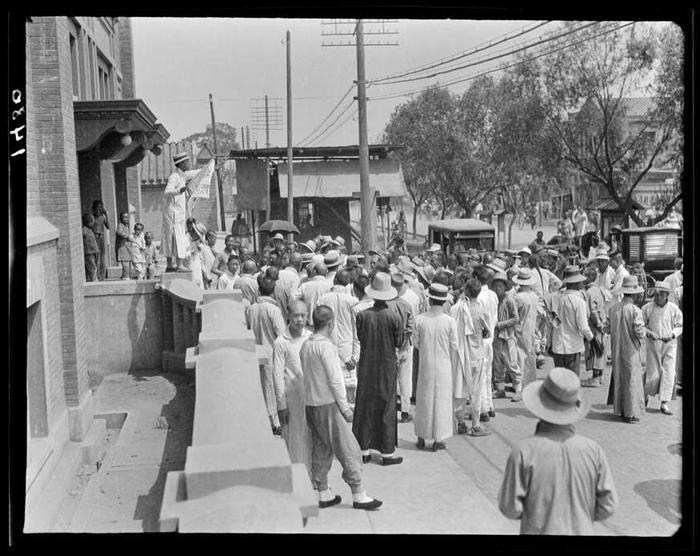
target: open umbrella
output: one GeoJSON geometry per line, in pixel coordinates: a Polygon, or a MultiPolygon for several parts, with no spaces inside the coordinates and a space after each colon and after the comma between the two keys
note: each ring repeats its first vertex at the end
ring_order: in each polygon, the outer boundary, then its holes
{"type": "Polygon", "coordinates": [[[259,227],[259,231],[264,232],[268,232],[272,233],[277,232],[290,233],[300,233],[297,227],[293,224],[285,220],[268,220],[259,227]]]}

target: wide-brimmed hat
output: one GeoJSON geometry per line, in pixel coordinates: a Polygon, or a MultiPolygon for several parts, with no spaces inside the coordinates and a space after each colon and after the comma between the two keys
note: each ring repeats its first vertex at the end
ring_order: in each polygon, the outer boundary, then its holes
{"type": "Polygon", "coordinates": [[[300,248],[304,248],[309,250],[309,253],[313,253],[316,251],[317,247],[316,243],[312,240],[307,240],[299,245],[300,248]]]}
{"type": "Polygon", "coordinates": [[[606,260],[610,260],[607,250],[603,249],[597,249],[594,254],[593,259],[599,260],[597,259],[606,260]]]}
{"type": "Polygon", "coordinates": [[[528,286],[533,284],[534,280],[531,270],[528,268],[518,268],[518,274],[511,279],[516,284],[528,286]]]}
{"type": "Polygon", "coordinates": [[[272,238],[274,240],[280,240],[284,241],[284,237],[281,233],[277,232],[272,238]]]}
{"type": "Polygon", "coordinates": [[[590,408],[590,402],[581,396],[580,385],[580,380],[576,374],[569,369],[561,367],[554,367],[543,380],[538,380],[527,385],[522,392],[523,401],[527,409],[540,419],[547,422],[560,425],[566,425],[574,423],[584,417],[590,408]]]}
{"type": "Polygon", "coordinates": [[[434,243],[426,250],[429,252],[434,252],[441,251],[442,249],[442,248],[439,244],[435,243],[434,243]]]}
{"type": "Polygon", "coordinates": [[[414,268],[412,264],[408,258],[400,257],[397,264],[397,269],[405,275],[412,276],[414,272],[414,268]]]}
{"type": "Polygon", "coordinates": [[[311,257],[307,270],[310,270],[318,264],[324,263],[324,255],[320,254],[312,254],[311,257]]]}
{"type": "Polygon", "coordinates": [[[525,247],[517,251],[518,254],[525,253],[528,255],[532,255],[532,251],[528,248],[530,247],[525,247]]]}
{"type": "Polygon", "coordinates": [[[329,269],[337,267],[341,262],[340,253],[336,250],[329,250],[325,255],[324,262],[329,269]]]}
{"type": "Polygon", "coordinates": [[[365,287],[365,293],[370,297],[377,300],[390,300],[395,298],[399,295],[397,291],[391,284],[391,277],[389,274],[382,272],[378,272],[370,284],[365,287]]]}
{"type": "Polygon", "coordinates": [[[432,299],[444,301],[448,299],[448,294],[449,290],[447,286],[442,284],[436,283],[430,284],[427,293],[427,297],[432,299]]]}
{"type": "Polygon", "coordinates": [[[344,246],[345,244],[345,240],[344,238],[340,236],[337,236],[329,242],[332,244],[334,244],[340,246],[344,246]]]}
{"type": "Polygon", "coordinates": [[[288,244],[288,246],[292,247],[290,246],[294,245],[296,247],[298,247],[298,243],[294,241],[289,241],[288,244]]]}
{"type": "Polygon", "coordinates": [[[431,283],[434,277],[435,273],[435,269],[430,265],[426,265],[417,270],[417,271],[426,283],[431,283]]]}
{"type": "Polygon", "coordinates": [[[557,258],[559,257],[560,252],[556,249],[549,247],[551,248],[547,248],[544,250],[544,254],[547,255],[557,258]]]}
{"type": "Polygon", "coordinates": [[[370,249],[369,251],[368,249],[368,255],[373,256],[373,255],[380,256],[382,255],[378,252],[378,251],[374,249],[370,249]]]}
{"type": "Polygon", "coordinates": [[[425,265],[425,263],[422,258],[416,256],[410,261],[412,266],[414,270],[418,271],[422,269],[425,265]]]}
{"type": "Polygon", "coordinates": [[[636,275],[628,275],[623,278],[621,290],[621,294],[638,294],[643,292],[644,290],[639,283],[639,281],[636,275]]]}
{"type": "Polygon", "coordinates": [[[486,266],[497,273],[505,273],[507,269],[507,263],[503,259],[497,258],[491,262],[486,264],[486,266]]]}
{"type": "Polygon", "coordinates": [[[195,222],[193,226],[194,231],[196,232],[200,239],[200,240],[204,241],[207,230],[206,226],[203,223],[199,222],[195,222]]]}
{"type": "Polygon", "coordinates": [[[185,152],[180,151],[182,152],[179,152],[173,156],[173,164],[176,165],[186,160],[189,160],[189,155],[185,152]]]}
{"type": "Polygon", "coordinates": [[[672,290],[671,286],[667,281],[663,280],[661,281],[657,281],[655,284],[654,289],[657,291],[665,292],[669,292],[669,294],[672,290]]]}
{"type": "Polygon", "coordinates": [[[498,280],[503,281],[507,286],[508,281],[508,277],[506,273],[504,272],[496,272],[496,273],[492,281],[493,282],[494,282],[498,280]]]}
{"type": "Polygon", "coordinates": [[[577,283],[585,282],[588,279],[580,273],[580,268],[576,265],[570,265],[565,267],[564,272],[564,276],[562,280],[562,284],[577,283]]]}

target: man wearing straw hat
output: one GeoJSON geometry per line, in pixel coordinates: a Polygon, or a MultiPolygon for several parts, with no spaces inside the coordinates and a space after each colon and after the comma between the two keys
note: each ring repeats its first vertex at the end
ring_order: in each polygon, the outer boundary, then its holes
{"type": "Polygon", "coordinates": [[[509,456],[499,494],[499,509],[507,518],[521,520],[520,534],[593,535],[593,522],[605,520],[612,515],[618,503],[618,499],[611,472],[604,452],[596,442],[575,433],[574,423],[584,417],[589,408],[590,402],[581,396],[579,378],[567,368],[554,367],[545,378],[529,384],[522,392],[525,407],[539,419],[534,436],[519,442],[509,456]]]}
{"type": "Polygon", "coordinates": [[[395,449],[398,443],[397,432],[397,413],[396,408],[398,363],[396,350],[402,345],[403,325],[399,317],[386,302],[397,297],[397,290],[391,286],[391,276],[383,272],[377,272],[372,281],[365,289],[368,296],[375,300],[373,306],[359,313],[356,318],[357,335],[360,345],[360,352],[357,373],[357,385],[355,415],[352,429],[362,451],[363,463],[368,463],[371,458],[371,449],[380,452],[382,465],[400,464],[404,459],[395,455],[395,449]]]}
{"type": "Polygon", "coordinates": [[[611,335],[612,372],[609,389],[607,403],[612,404],[614,414],[621,416],[625,423],[638,423],[644,411],[644,389],[642,375],[641,351],[646,332],[641,309],[634,304],[634,297],[644,291],[635,276],[625,276],[621,287],[622,301],[612,307],[609,315],[611,335]]]}
{"type": "Polygon", "coordinates": [[[508,287],[508,279],[506,274],[502,272],[497,272],[492,281],[491,288],[496,293],[499,300],[497,318],[493,343],[493,373],[496,389],[493,394],[493,399],[506,397],[505,386],[505,380],[511,378],[515,394],[510,401],[517,402],[521,400],[522,378],[522,372],[518,364],[518,354],[515,330],[519,320],[518,311],[514,299],[505,294],[508,287]]]}
{"type": "Polygon", "coordinates": [[[672,290],[670,284],[666,281],[660,281],[655,284],[655,291],[654,300],[642,306],[642,313],[646,329],[646,371],[644,379],[646,396],[654,396],[658,394],[661,402],[660,409],[663,414],[672,415],[668,405],[672,397],[675,379],[677,348],[677,338],[681,335],[683,328],[683,316],[679,307],[668,299],[672,290]]]}
{"type": "Polygon", "coordinates": [[[538,296],[532,289],[533,278],[530,268],[520,268],[516,276],[511,279],[519,288],[514,299],[518,314],[519,322],[516,326],[515,333],[517,345],[519,367],[522,372],[522,387],[526,386],[537,379],[536,372],[536,342],[535,335],[539,302],[538,296]]]}
{"type": "Polygon", "coordinates": [[[486,379],[483,383],[481,395],[481,401],[482,413],[480,417],[480,421],[488,422],[491,417],[495,417],[495,410],[493,404],[492,377],[493,355],[493,341],[498,314],[498,298],[496,294],[490,287],[494,274],[494,268],[487,265],[478,266],[474,272],[474,277],[480,282],[482,289],[477,298],[478,302],[482,309],[488,328],[488,335],[484,340],[484,367],[486,375],[486,379]]]}
{"type": "Polygon", "coordinates": [[[586,278],[585,287],[586,299],[589,311],[589,325],[594,336],[594,340],[587,342],[585,352],[586,370],[592,370],[592,378],[582,382],[582,387],[600,387],[605,364],[604,343],[604,334],[607,327],[607,313],[602,292],[596,281],[597,277],[597,270],[589,265],[583,273],[586,278]]]}
{"type": "Polygon", "coordinates": [[[165,201],[163,208],[161,251],[167,259],[166,271],[186,271],[183,261],[187,256],[188,243],[186,238],[187,198],[186,194],[188,181],[198,174],[200,170],[190,170],[189,156],[184,152],[179,152],[173,158],[173,162],[176,168],[174,172],[170,174],[164,193],[165,201]]]}
{"type": "Polygon", "coordinates": [[[552,349],[555,366],[568,368],[580,376],[581,355],[585,350],[584,339],[591,341],[593,335],[588,324],[588,309],[585,298],[581,291],[582,286],[586,279],[579,271],[577,266],[567,267],[566,275],[562,282],[567,288],[552,296],[550,311],[552,319],[552,349]]]}

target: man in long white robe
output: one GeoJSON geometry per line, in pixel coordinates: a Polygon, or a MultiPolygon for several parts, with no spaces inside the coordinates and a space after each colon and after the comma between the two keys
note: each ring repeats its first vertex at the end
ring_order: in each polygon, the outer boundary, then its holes
{"type": "Polygon", "coordinates": [[[305,464],[309,473],[311,468],[311,435],[306,421],[304,377],[299,354],[302,345],[311,334],[306,328],[307,317],[305,304],[299,300],[294,300],[288,306],[289,325],[283,334],[278,337],[273,344],[273,379],[279,420],[282,428],[281,434],[286,443],[292,462],[305,464]]]}
{"type": "Polygon", "coordinates": [[[161,246],[161,252],[167,259],[167,266],[166,271],[178,270],[183,271],[187,270],[183,264],[183,259],[187,258],[189,245],[186,235],[185,221],[188,216],[187,211],[187,184],[200,170],[189,170],[190,161],[187,153],[178,153],[173,158],[176,169],[169,177],[164,193],[165,201],[162,214],[163,218],[161,246]],[[173,264],[174,258],[178,263],[173,264]]]}
{"type": "Polygon", "coordinates": [[[465,434],[469,431],[465,421],[466,404],[472,390],[471,362],[470,358],[468,337],[475,332],[468,301],[463,292],[464,284],[457,278],[455,285],[458,289],[458,298],[450,311],[450,315],[457,323],[457,339],[458,345],[457,350],[452,352],[453,394],[454,411],[457,424],[457,434],[465,434]]]}
{"type": "Polygon", "coordinates": [[[683,316],[679,307],[668,299],[671,289],[666,281],[656,282],[656,288],[654,300],[644,305],[642,309],[642,314],[646,330],[646,371],[644,379],[645,391],[645,397],[659,395],[661,412],[668,415],[672,414],[667,405],[672,398],[676,372],[677,338],[681,335],[683,328],[683,316]]]}

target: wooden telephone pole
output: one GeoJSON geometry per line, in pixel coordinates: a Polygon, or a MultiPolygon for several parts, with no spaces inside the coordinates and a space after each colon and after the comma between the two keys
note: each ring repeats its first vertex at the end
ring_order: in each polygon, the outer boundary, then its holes
{"type": "Polygon", "coordinates": [[[220,173],[216,159],[218,155],[218,146],[216,132],[216,124],[214,112],[213,96],[211,92],[209,96],[211,115],[214,146],[214,156],[216,168],[216,173],[218,188],[218,194],[220,214],[220,229],[226,232],[225,212],[223,192],[223,185],[221,179],[220,173]]]}
{"type": "MultiPolygon", "coordinates": [[[[292,224],[294,223],[294,207],[293,180],[293,149],[292,126],[292,100],[291,77],[291,51],[290,30],[286,31],[286,51],[287,73],[287,142],[288,176],[288,183],[287,220],[292,224]]],[[[290,232],[289,239],[291,241],[294,235],[290,232]]]]}

